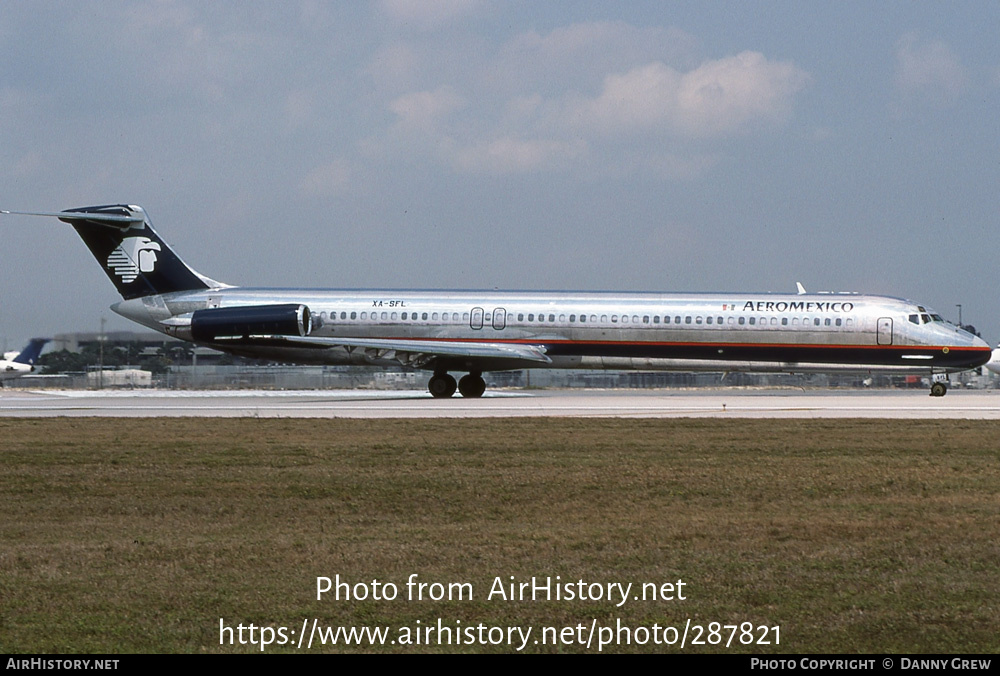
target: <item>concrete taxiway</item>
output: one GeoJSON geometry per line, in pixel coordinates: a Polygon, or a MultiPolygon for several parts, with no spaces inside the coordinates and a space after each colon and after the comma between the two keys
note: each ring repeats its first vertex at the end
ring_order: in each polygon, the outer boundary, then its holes
{"type": "Polygon", "coordinates": [[[762,390],[722,389],[675,390],[623,390],[491,391],[481,399],[434,399],[424,391],[325,390],[300,391],[96,391],[12,390],[0,391],[0,417],[271,417],[294,418],[438,418],[556,416],[584,417],[695,418],[891,418],[914,419],[1000,419],[1000,390],[953,391],[943,398],[929,397],[926,391],[762,390]]]}

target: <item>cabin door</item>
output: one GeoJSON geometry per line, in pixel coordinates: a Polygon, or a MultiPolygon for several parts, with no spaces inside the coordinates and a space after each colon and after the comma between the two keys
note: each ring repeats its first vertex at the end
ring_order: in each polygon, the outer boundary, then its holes
{"type": "Polygon", "coordinates": [[[893,345],[893,322],[892,318],[884,317],[877,320],[877,341],[878,345],[893,345]]]}

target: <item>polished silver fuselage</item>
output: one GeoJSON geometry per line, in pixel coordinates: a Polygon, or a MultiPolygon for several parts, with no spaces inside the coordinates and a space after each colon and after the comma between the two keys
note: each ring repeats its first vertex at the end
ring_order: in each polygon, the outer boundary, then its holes
{"type": "MultiPolygon", "coordinates": [[[[985,342],[910,301],[889,297],[856,294],[672,293],[396,290],[279,289],[229,287],[135,298],[112,306],[117,313],[169,335],[183,337],[183,317],[202,309],[293,303],[308,305],[314,319],[313,337],[333,339],[373,339],[515,345],[539,347],[552,362],[545,364],[446,356],[411,365],[434,370],[497,370],[526,367],[786,372],[844,371],[931,374],[968,369],[990,360],[990,348],[985,342]]],[[[392,350],[344,347],[306,348],[259,341],[253,344],[207,344],[236,354],[299,363],[389,365],[400,363],[392,350]]]]}

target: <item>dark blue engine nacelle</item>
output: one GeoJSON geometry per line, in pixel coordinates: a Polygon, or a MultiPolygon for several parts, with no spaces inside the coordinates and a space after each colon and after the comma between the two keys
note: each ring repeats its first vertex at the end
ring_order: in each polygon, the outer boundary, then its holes
{"type": "Polygon", "coordinates": [[[221,340],[247,340],[253,337],[273,336],[278,335],[303,337],[309,335],[313,327],[312,314],[307,306],[300,304],[276,304],[274,305],[246,306],[197,310],[191,316],[190,330],[193,340],[200,342],[215,342],[221,340]]]}

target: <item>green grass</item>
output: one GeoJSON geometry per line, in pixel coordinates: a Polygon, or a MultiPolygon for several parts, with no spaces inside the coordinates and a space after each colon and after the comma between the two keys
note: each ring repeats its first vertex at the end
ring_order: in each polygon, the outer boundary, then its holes
{"type": "MultiPolygon", "coordinates": [[[[780,645],[732,645],[727,652],[795,653],[996,652],[1000,630],[1000,427],[995,422],[914,421],[592,420],[547,419],[423,420],[94,419],[0,420],[0,652],[258,652],[254,646],[220,645],[219,622],[300,630],[304,619],[331,626],[387,625],[396,633],[403,626],[531,626],[537,639],[543,627],[610,626],[679,626],[711,623],[780,626],[780,645]],[[564,582],[629,583],[686,582],[684,601],[509,601],[485,598],[494,579],[557,576],[564,582]],[[316,577],[339,575],[352,583],[392,582],[400,589],[397,601],[316,599],[316,577]],[[423,583],[470,583],[473,600],[405,601],[407,579],[415,572],[423,583]]],[[[513,651],[505,645],[325,647],[345,651],[513,651]]],[[[584,646],[528,644],[525,652],[579,652],[584,646]]],[[[605,651],[670,652],[679,646],[605,646],[605,651]]],[[[726,649],[687,645],[685,652],[726,649]]],[[[275,644],[268,652],[294,651],[275,644]]]]}

